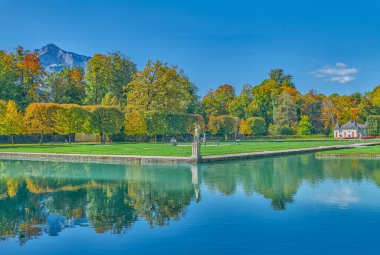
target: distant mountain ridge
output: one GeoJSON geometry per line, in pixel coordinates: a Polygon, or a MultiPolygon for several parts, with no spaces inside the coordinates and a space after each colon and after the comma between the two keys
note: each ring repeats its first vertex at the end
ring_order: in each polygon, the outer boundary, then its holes
{"type": "Polygon", "coordinates": [[[59,71],[65,68],[81,67],[85,68],[87,61],[92,57],[81,55],[71,52],[66,51],[60,48],[54,44],[48,44],[40,49],[36,49],[35,52],[39,55],[42,66],[46,69],[47,72],[54,72],[59,71]]]}

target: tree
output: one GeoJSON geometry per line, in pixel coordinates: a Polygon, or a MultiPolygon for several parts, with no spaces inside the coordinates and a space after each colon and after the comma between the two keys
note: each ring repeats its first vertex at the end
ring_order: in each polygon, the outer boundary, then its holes
{"type": "Polygon", "coordinates": [[[120,104],[125,104],[125,96],[127,84],[131,82],[133,76],[136,72],[136,67],[134,63],[130,61],[127,57],[117,52],[108,55],[96,54],[88,61],[86,69],[85,79],[87,84],[86,89],[86,104],[100,104],[107,93],[112,97],[115,96],[120,104]]]}
{"type": "Polygon", "coordinates": [[[208,128],[211,133],[215,135],[216,134],[222,134],[225,136],[225,140],[229,139],[228,138],[228,135],[233,134],[235,134],[235,138],[238,131],[239,124],[240,122],[238,118],[229,115],[225,115],[215,116],[211,115],[209,119],[208,128]]]}
{"type": "Polygon", "coordinates": [[[254,114],[251,116],[260,116],[265,119],[265,121],[268,125],[273,122],[273,109],[276,99],[278,93],[278,89],[274,81],[268,80],[270,81],[265,81],[260,85],[253,88],[254,99],[250,105],[250,109],[254,109],[254,114]]]}
{"type": "Polygon", "coordinates": [[[279,95],[277,99],[277,103],[275,107],[273,116],[274,124],[274,129],[271,130],[276,134],[292,134],[295,127],[295,124],[297,120],[297,109],[295,104],[293,100],[290,95],[286,92],[284,91],[279,95]]]}
{"type": "Polygon", "coordinates": [[[87,132],[91,132],[95,133],[100,134],[101,138],[101,142],[105,143],[105,140],[103,139],[103,135],[119,134],[122,130],[124,123],[124,116],[122,112],[116,107],[111,106],[95,105],[90,106],[84,106],[83,108],[88,111],[89,115],[86,121],[85,128],[87,132]]]}
{"type": "Polygon", "coordinates": [[[380,124],[379,126],[380,119],[380,115],[371,115],[367,117],[366,125],[367,127],[367,131],[368,135],[376,136],[376,135],[380,134],[380,124]]]}
{"type": "Polygon", "coordinates": [[[250,126],[254,135],[262,135],[266,134],[267,130],[266,128],[266,124],[264,119],[260,117],[252,117],[247,119],[247,122],[250,126]]]}
{"type": "Polygon", "coordinates": [[[252,135],[252,129],[250,125],[247,121],[242,119],[243,120],[240,120],[239,130],[239,134],[244,135],[252,135]]]}
{"type": "Polygon", "coordinates": [[[46,81],[46,85],[49,90],[48,96],[50,101],[55,103],[66,104],[82,104],[84,100],[85,94],[85,87],[83,70],[79,68],[70,69],[66,68],[58,72],[52,72],[47,75],[46,81]]]}
{"type": "Polygon", "coordinates": [[[54,122],[54,132],[63,135],[67,135],[69,143],[71,143],[71,135],[78,132],[83,132],[86,119],[88,118],[88,113],[82,108],[78,105],[72,104],[61,104],[56,106],[57,108],[52,117],[54,122]]]}
{"type": "Polygon", "coordinates": [[[11,138],[11,142],[13,145],[14,141],[14,135],[17,135],[22,134],[23,130],[23,118],[22,113],[18,111],[17,106],[15,102],[11,100],[9,100],[6,104],[5,110],[3,115],[0,120],[0,133],[3,135],[9,135],[11,138]]]}
{"type": "Polygon", "coordinates": [[[128,111],[139,111],[143,113],[151,111],[187,113],[197,99],[196,90],[193,85],[183,73],[177,71],[176,66],[169,66],[165,63],[159,61],[155,62],[148,61],[148,62],[143,70],[135,74],[132,81],[127,86],[127,105],[126,107],[128,111]]]}
{"type": "Polygon", "coordinates": [[[43,97],[41,89],[43,82],[43,77],[45,74],[44,68],[42,66],[39,58],[36,52],[25,51],[21,46],[16,48],[15,58],[16,62],[15,66],[16,70],[18,83],[17,84],[17,89],[18,93],[17,97],[17,101],[23,109],[31,102],[39,102],[43,97]]]}
{"type": "Polygon", "coordinates": [[[146,135],[147,133],[147,126],[145,118],[140,112],[136,111],[132,111],[132,112],[126,114],[125,121],[125,133],[129,135],[146,135]]]}
{"type": "Polygon", "coordinates": [[[230,85],[226,84],[221,86],[220,86],[215,90],[210,90],[204,97],[202,103],[205,113],[207,116],[214,115],[227,115],[229,106],[236,96],[235,93],[235,89],[230,85]]]}
{"type": "Polygon", "coordinates": [[[297,134],[300,135],[311,135],[312,125],[310,120],[308,116],[307,115],[303,115],[302,114],[301,119],[298,123],[297,130],[297,134]]]}
{"type": "Polygon", "coordinates": [[[314,90],[310,90],[310,91],[301,97],[301,103],[300,114],[303,115],[307,115],[309,118],[312,124],[312,133],[322,133],[323,129],[322,115],[321,114],[322,104],[324,96],[320,94],[317,94],[314,90]]]}
{"type": "Polygon", "coordinates": [[[275,81],[277,86],[287,86],[294,87],[294,85],[292,81],[293,77],[292,75],[285,75],[283,69],[271,69],[269,73],[269,78],[274,81],[275,81]]]}
{"type": "Polygon", "coordinates": [[[6,100],[17,100],[18,98],[19,90],[17,82],[16,64],[16,60],[14,54],[9,54],[6,52],[2,50],[0,50],[0,83],[1,99],[6,100]]]}
{"type": "Polygon", "coordinates": [[[250,84],[245,84],[242,89],[241,93],[238,96],[234,98],[228,106],[228,112],[232,115],[236,117],[243,118],[250,118],[256,109],[252,109],[253,104],[251,104],[254,99],[253,88],[250,84]]]}
{"type": "Polygon", "coordinates": [[[28,105],[25,111],[24,122],[24,126],[28,133],[33,134],[40,134],[40,143],[43,143],[43,135],[48,134],[54,133],[55,129],[54,120],[53,116],[56,111],[58,107],[56,104],[48,103],[32,103],[28,105]]]}

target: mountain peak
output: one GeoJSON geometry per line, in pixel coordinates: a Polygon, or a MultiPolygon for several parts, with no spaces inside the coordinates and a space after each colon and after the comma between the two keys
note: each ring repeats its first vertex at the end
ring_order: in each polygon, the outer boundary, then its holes
{"type": "Polygon", "coordinates": [[[59,71],[65,68],[69,68],[78,67],[85,68],[87,61],[91,58],[86,56],[77,54],[72,52],[65,51],[54,44],[50,43],[34,51],[39,55],[43,67],[48,71],[47,72],[59,71]]]}

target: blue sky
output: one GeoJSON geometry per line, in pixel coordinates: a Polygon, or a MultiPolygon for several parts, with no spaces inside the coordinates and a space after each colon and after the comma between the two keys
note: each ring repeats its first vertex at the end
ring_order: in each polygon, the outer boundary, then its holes
{"type": "Polygon", "coordinates": [[[0,48],[10,51],[19,44],[31,49],[38,48],[49,43],[54,43],[63,49],[90,56],[96,53],[105,53],[118,50],[129,56],[141,69],[148,59],[159,60],[178,65],[200,89],[202,95],[209,89],[226,83],[234,85],[239,90],[244,83],[256,85],[266,78],[268,71],[273,68],[283,68],[288,73],[293,75],[297,88],[304,93],[311,89],[327,94],[333,93],[348,94],[358,91],[365,92],[380,84],[380,20],[377,15],[380,11],[380,1],[295,0],[251,1],[237,0],[233,1],[179,0],[124,1],[110,0],[75,1],[41,0],[28,1],[10,0],[0,0],[0,48]]]}

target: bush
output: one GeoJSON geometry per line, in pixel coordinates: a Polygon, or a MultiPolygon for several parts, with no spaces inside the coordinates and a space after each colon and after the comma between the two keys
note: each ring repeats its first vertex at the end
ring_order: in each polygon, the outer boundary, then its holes
{"type": "Polygon", "coordinates": [[[179,135],[193,134],[194,130],[194,123],[198,123],[203,131],[205,126],[202,115],[192,114],[175,113],[167,112],[150,111],[145,113],[145,118],[147,129],[147,134],[156,136],[157,135],[162,135],[166,136],[179,135]]]}

